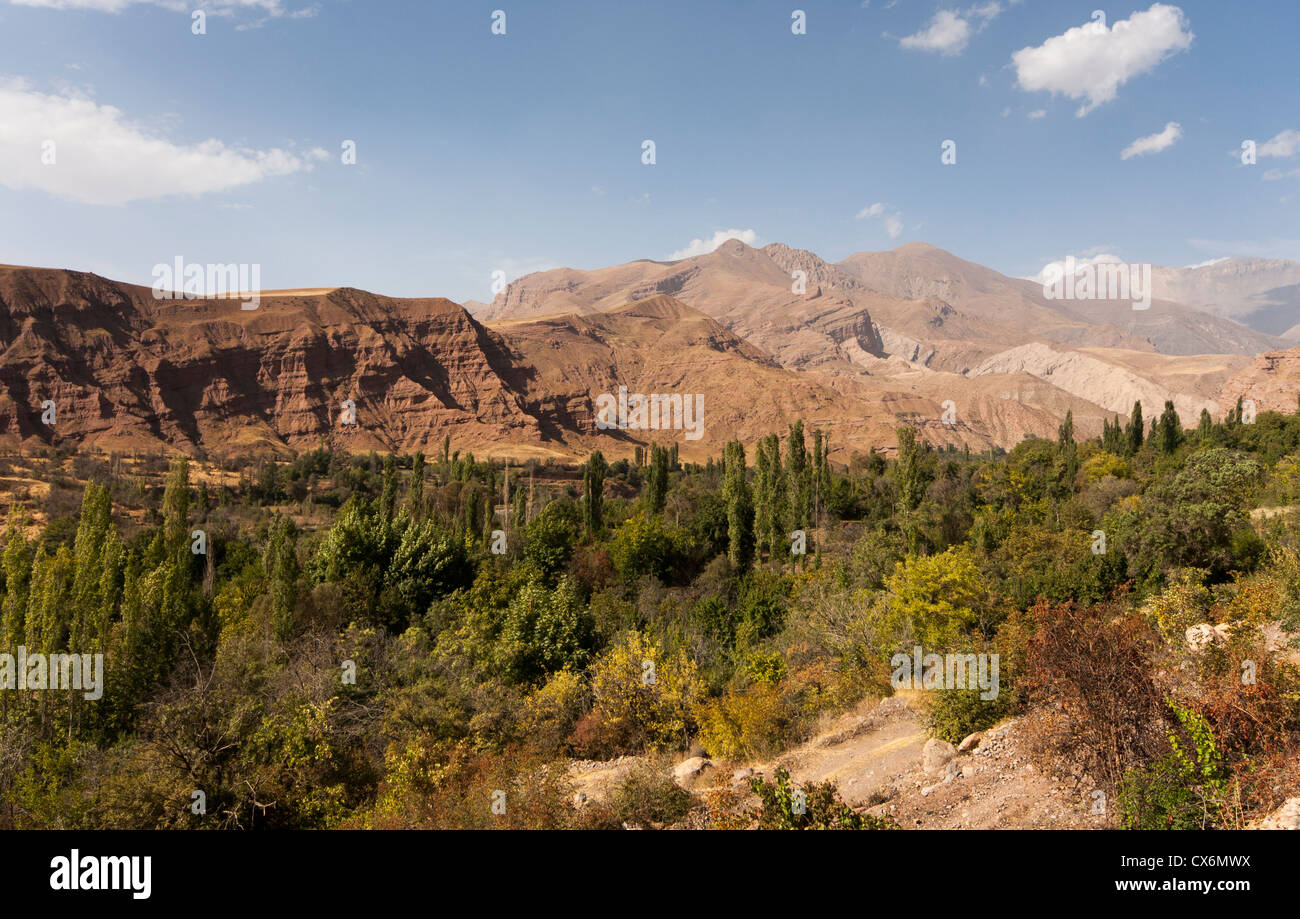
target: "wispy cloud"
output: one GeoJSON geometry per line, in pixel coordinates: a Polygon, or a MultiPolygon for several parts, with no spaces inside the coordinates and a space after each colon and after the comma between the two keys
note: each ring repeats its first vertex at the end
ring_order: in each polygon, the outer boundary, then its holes
{"type": "Polygon", "coordinates": [[[1271,139],[1258,146],[1257,153],[1258,157],[1290,158],[1300,152],[1300,130],[1288,129],[1281,132],[1271,139]]]}
{"type": "Polygon", "coordinates": [[[1170,121],[1162,131],[1136,139],[1122,150],[1121,159],[1126,160],[1136,156],[1141,156],[1160,152],[1167,149],[1176,143],[1183,136],[1180,123],[1170,121]]]}
{"type": "MultiPolygon", "coordinates": [[[[287,7],[282,0],[205,0],[193,7],[213,16],[230,16],[239,13],[248,13],[266,18],[305,18],[315,15],[319,9],[319,5],[315,3],[303,6],[287,7]]],[[[191,4],[177,0],[8,0],[12,5],[61,10],[82,10],[109,13],[120,13],[132,6],[151,5],[175,12],[190,13],[191,4]]]]}
{"type": "Polygon", "coordinates": [[[1002,12],[1003,8],[1000,2],[989,2],[963,10],[941,9],[934,13],[927,25],[915,33],[898,39],[901,48],[934,52],[947,56],[958,55],[966,48],[972,36],[980,31],[1002,12]]]}
{"type": "Polygon", "coordinates": [[[862,209],[855,215],[855,219],[862,220],[882,218],[887,233],[891,239],[896,239],[902,234],[904,227],[901,212],[884,202],[877,202],[862,209]]]}

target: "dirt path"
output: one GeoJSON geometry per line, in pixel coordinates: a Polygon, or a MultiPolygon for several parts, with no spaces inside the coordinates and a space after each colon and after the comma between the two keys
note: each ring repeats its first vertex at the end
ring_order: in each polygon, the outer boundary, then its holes
{"type": "Polygon", "coordinates": [[[829,730],[801,746],[753,769],[769,776],[777,766],[785,766],[797,783],[834,781],[844,801],[852,806],[892,816],[905,828],[1105,828],[1111,824],[1105,814],[1092,815],[1093,800],[1038,770],[1023,752],[1015,720],[994,727],[976,749],[953,759],[955,776],[946,780],[942,772],[928,774],[921,768],[923,748],[929,738],[918,714],[918,693],[905,692],[844,716],[829,730]]]}

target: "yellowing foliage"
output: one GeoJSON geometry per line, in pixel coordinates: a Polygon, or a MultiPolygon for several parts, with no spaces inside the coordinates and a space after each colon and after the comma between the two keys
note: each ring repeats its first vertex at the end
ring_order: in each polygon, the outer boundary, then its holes
{"type": "Polygon", "coordinates": [[[911,638],[927,647],[939,648],[960,638],[965,631],[976,625],[987,608],[989,591],[969,546],[961,545],[952,547],[940,555],[920,557],[912,556],[898,563],[893,574],[886,579],[885,586],[890,596],[891,614],[899,626],[910,631],[911,638]]]}
{"type": "Polygon", "coordinates": [[[745,760],[761,755],[780,745],[784,738],[786,719],[784,715],[780,687],[770,683],[761,682],[753,685],[742,693],[730,693],[699,708],[700,741],[711,756],[731,760],[745,760]]]}
{"type": "Polygon", "coordinates": [[[684,743],[695,704],[700,692],[696,663],[682,650],[667,655],[654,640],[633,629],[596,661],[592,672],[593,710],[605,732],[624,746],[640,744],[650,748],[661,748],[684,743]]]}

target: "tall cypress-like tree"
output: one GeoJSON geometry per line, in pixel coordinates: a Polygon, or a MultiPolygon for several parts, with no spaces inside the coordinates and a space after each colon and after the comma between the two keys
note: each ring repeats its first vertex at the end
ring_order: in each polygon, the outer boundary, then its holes
{"type": "Polygon", "coordinates": [[[830,434],[828,432],[822,436],[822,456],[820,464],[816,470],[817,484],[817,490],[820,497],[820,505],[822,509],[827,507],[832,495],[833,479],[829,457],[830,453],[830,434]]]}
{"type": "Polygon", "coordinates": [[[594,540],[603,529],[603,481],[609,466],[600,450],[590,454],[583,471],[584,503],[584,519],[587,533],[594,540]]]}
{"type": "Polygon", "coordinates": [[[760,439],[756,447],[755,456],[755,471],[753,493],[755,553],[761,558],[764,553],[774,551],[770,543],[772,524],[772,502],[774,479],[766,439],[760,439]]]}
{"type": "Polygon", "coordinates": [[[1126,451],[1128,455],[1135,455],[1141,448],[1144,441],[1145,430],[1142,413],[1142,406],[1140,400],[1134,403],[1130,421],[1125,431],[1126,451]]]}
{"type": "Polygon", "coordinates": [[[413,519],[419,520],[424,518],[424,498],[425,458],[423,452],[416,452],[413,458],[412,468],[407,497],[407,508],[413,519]]]}
{"type": "Polygon", "coordinates": [[[1128,451],[1123,428],[1117,414],[1111,422],[1104,421],[1102,441],[1102,448],[1106,451],[1118,456],[1124,455],[1128,451]]]}
{"type": "Polygon", "coordinates": [[[771,512],[768,522],[769,526],[768,539],[770,558],[774,561],[787,553],[782,553],[782,547],[788,546],[787,531],[786,526],[789,514],[789,504],[786,486],[786,478],[782,463],[779,439],[776,434],[770,434],[765,440],[767,449],[770,474],[769,489],[771,512]]]}
{"type": "Polygon", "coordinates": [[[1074,434],[1074,426],[1072,414],[1072,410],[1068,410],[1063,422],[1058,428],[1058,442],[1061,447],[1075,445],[1074,434]]]}
{"type": "Polygon", "coordinates": [[[651,448],[649,469],[647,473],[645,494],[650,512],[656,514],[661,513],[666,505],[666,499],[668,487],[668,478],[669,458],[667,449],[653,444],[651,448]]]}
{"type": "Polygon", "coordinates": [[[1213,432],[1214,423],[1208,409],[1203,408],[1199,419],[1197,434],[1198,439],[1203,442],[1209,439],[1213,432]]]}
{"type": "Polygon", "coordinates": [[[725,454],[725,470],[723,488],[723,497],[727,509],[728,525],[728,557],[734,567],[743,570],[748,568],[753,558],[753,509],[749,486],[746,479],[745,447],[738,440],[727,443],[725,454]]]}
{"type": "Polygon", "coordinates": [[[1184,436],[1181,421],[1172,401],[1166,400],[1164,410],[1159,420],[1158,431],[1158,445],[1161,452],[1165,454],[1172,454],[1182,442],[1184,436]]]}
{"type": "Polygon", "coordinates": [[[811,521],[811,507],[812,477],[807,454],[802,420],[797,420],[790,428],[787,450],[786,471],[790,513],[789,521],[793,529],[808,529],[811,521]]]}
{"type": "Polygon", "coordinates": [[[925,486],[920,465],[920,453],[913,428],[905,426],[898,429],[898,457],[895,470],[897,497],[897,510],[907,538],[909,552],[915,552],[919,542],[919,530],[915,517],[915,512],[923,498],[925,486]]]}
{"type": "Polygon", "coordinates": [[[1071,487],[1078,470],[1078,464],[1077,445],[1074,438],[1074,426],[1072,414],[1072,410],[1068,410],[1064,420],[1058,429],[1058,440],[1063,462],[1063,474],[1064,484],[1067,490],[1071,487]]]}

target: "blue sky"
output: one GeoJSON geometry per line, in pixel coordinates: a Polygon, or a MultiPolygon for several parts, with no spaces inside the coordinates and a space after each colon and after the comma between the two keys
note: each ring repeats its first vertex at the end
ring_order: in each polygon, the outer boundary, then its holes
{"type": "Polygon", "coordinates": [[[154,264],[174,261],[258,263],[264,288],[345,284],[394,295],[489,300],[492,275],[566,265],[583,269],[701,249],[733,230],[758,245],[779,241],[834,259],[921,239],[1012,275],[1027,276],[1068,253],[1183,266],[1233,254],[1300,259],[1300,82],[1295,76],[1300,3],[1138,2],[1106,7],[1106,27],[1090,21],[1096,2],[787,2],[402,2],[379,0],[208,0],[205,35],[193,35],[191,14],[179,0],[0,0],[0,262],[73,267],[148,285],[154,264]],[[1257,164],[1241,164],[1242,140],[1257,141],[1257,164]],[[356,141],[356,165],[340,162],[343,141],[356,141]],[[940,163],[941,143],[956,141],[956,163],[940,163]],[[795,8],[806,12],[806,35],[791,33],[795,8]],[[495,9],[506,12],[506,35],[491,34],[495,9]],[[656,142],[656,164],[641,163],[645,138],[656,142]],[[54,140],[54,163],[41,162],[46,140],[54,140]]]}

